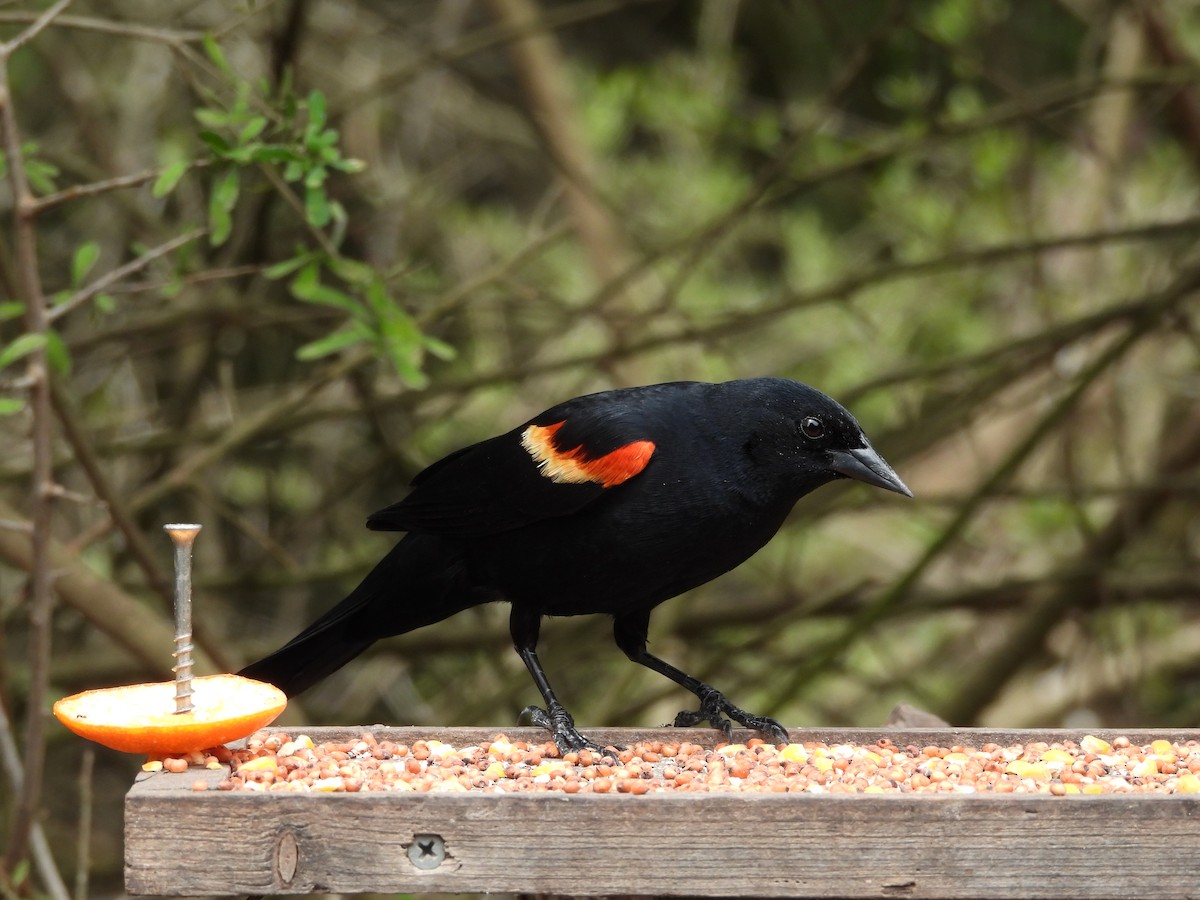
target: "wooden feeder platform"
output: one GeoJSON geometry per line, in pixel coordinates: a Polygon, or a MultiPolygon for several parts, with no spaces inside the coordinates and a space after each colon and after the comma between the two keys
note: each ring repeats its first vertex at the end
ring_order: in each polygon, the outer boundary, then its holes
{"type": "MultiPolygon", "coordinates": [[[[645,795],[536,793],[263,793],[191,790],[198,777],[217,783],[230,772],[193,769],[179,775],[164,772],[140,776],[125,799],[126,888],[130,893],[173,896],[332,893],[510,893],[585,896],[608,895],[810,897],[974,898],[1200,897],[1200,794],[1112,794],[1067,797],[1027,794],[881,794],[653,793],[645,795]]],[[[899,746],[1013,744],[1079,740],[1084,732],[969,729],[793,729],[794,742],[873,744],[884,737],[899,746]]],[[[373,727],[303,729],[315,742],[354,739],[365,731],[395,742],[435,739],[458,746],[487,742],[502,730],[512,741],[544,742],[546,732],[528,728],[446,729],[373,727]]],[[[598,742],[627,745],[646,740],[714,745],[717,734],[709,729],[584,729],[598,742]]],[[[1090,732],[1109,741],[1120,734],[1139,744],[1200,738],[1196,731],[1107,729],[1090,732]]],[[[746,741],[757,733],[735,732],[735,741],[746,741]]]]}

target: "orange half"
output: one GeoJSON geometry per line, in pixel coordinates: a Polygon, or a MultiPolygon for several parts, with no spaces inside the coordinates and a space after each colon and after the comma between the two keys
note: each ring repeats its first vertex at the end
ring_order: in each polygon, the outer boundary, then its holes
{"type": "Polygon", "coordinates": [[[80,736],[120,751],[157,756],[187,753],[212,747],[245,737],[273,721],[286,707],[286,695],[273,685],[236,675],[223,674],[193,678],[193,711],[175,714],[175,682],[148,683],[82,692],[59,700],[54,706],[54,714],[68,728],[80,736]]]}

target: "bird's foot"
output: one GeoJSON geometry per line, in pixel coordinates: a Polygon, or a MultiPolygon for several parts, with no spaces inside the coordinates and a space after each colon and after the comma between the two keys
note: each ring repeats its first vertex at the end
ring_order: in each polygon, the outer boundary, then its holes
{"type": "Polygon", "coordinates": [[[518,718],[519,722],[527,721],[531,724],[548,730],[561,753],[584,749],[605,752],[606,748],[592,741],[578,731],[571,715],[561,705],[553,704],[548,710],[532,705],[526,707],[518,718]]]}
{"type": "Polygon", "coordinates": [[[779,745],[789,743],[788,733],[782,725],[772,718],[754,715],[733,705],[717,689],[709,688],[700,697],[700,708],[694,711],[686,710],[679,713],[673,723],[675,727],[690,727],[706,722],[724,733],[726,740],[732,737],[732,722],[736,722],[743,727],[761,731],[779,745]]]}

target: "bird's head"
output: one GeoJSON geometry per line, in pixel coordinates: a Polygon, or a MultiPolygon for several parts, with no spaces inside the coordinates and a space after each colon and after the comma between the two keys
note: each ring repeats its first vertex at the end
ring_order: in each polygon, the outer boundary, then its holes
{"type": "Polygon", "coordinates": [[[783,379],[762,379],[752,382],[752,395],[746,398],[752,430],[744,448],[756,464],[793,483],[804,493],[832,480],[848,478],[911,497],[912,493],[892,468],[875,450],[854,417],[832,398],[807,385],[783,379]]]}

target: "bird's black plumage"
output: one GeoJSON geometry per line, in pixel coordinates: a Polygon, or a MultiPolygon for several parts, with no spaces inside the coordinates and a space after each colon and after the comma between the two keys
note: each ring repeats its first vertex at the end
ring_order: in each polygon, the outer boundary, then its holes
{"type": "Polygon", "coordinates": [[[563,748],[588,745],[554,694],[535,652],[542,616],[602,613],[613,617],[616,643],[631,659],[671,678],[700,698],[700,711],[681,713],[676,724],[707,722],[728,729],[730,719],[786,741],[786,732],[776,721],[737,709],[717,691],[646,652],[649,615],[658,604],[735,568],[769,541],[801,496],[834,479],[850,477],[910,496],[902,481],[873,449],[854,418],[835,401],[809,386],[782,379],[754,379],[721,383],[678,382],[590,394],[555,406],[507,433],[452,453],[419,474],[408,497],[368,517],[371,529],[409,532],[348,597],[275,653],[245,668],[241,674],[273,683],[293,696],[342,666],[376,640],[437,622],[469,607],[498,599],[511,603],[511,635],[547,706],[529,710],[563,748]]]}

